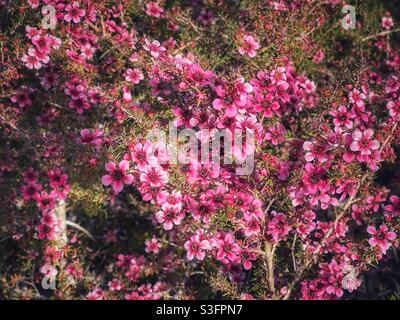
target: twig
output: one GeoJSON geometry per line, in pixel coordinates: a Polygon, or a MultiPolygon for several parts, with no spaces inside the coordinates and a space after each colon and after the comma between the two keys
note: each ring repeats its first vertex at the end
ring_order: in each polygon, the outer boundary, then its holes
{"type": "Polygon", "coordinates": [[[90,233],[88,230],[76,223],[69,220],[67,220],[66,223],[66,225],[77,229],[84,233],[86,235],[93,240],[95,240],[95,239],[90,233]]]}
{"type": "Polygon", "coordinates": [[[371,35],[362,39],[361,41],[364,42],[368,40],[376,38],[381,36],[385,36],[385,35],[400,31],[400,28],[396,28],[398,29],[389,30],[382,32],[379,33],[374,35],[371,35]]]}

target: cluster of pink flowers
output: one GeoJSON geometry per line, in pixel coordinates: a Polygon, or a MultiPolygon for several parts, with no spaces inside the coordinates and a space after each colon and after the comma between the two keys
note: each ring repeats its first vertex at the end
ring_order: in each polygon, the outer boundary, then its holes
{"type": "Polygon", "coordinates": [[[28,49],[26,54],[22,58],[22,60],[25,64],[28,69],[41,69],[43,65],[47,65],[50,61],[50,55],[52,50],[56,50],[60,48],[61,44],[61,40],[53,35],[46,33],[41,29],[36,28],[27,26],[26,29],[26,33],[27,37],[31,40],[32,44],[28,49]]]}
{"type": "MultiPolygon", "coordinates": [[[[190,51],[197,43],[185,43],[174,35],[187,22],[194,30],[216,26],[225,1],[210,5],[203,1],[172,7],[164,1],[140,1],[138,17],[131,19],[127,1],[111,2],[84,0],[27,0],[33,11],[38,13],[44,4],[56,9],[57,29],[28,26],[18,46],[21,53],[17,58],[21,70],[15,82],[7,81],[4,113],[0,114],[1,123],[9,121],[3,135],[25,140],[23,147],[10,139],[6,145],[10,154],[5,165],[0,165],[0,180],[16,167],[16,190],[8,196],[16,212],[32,210],[35,214],[25,228],[42,247],[39,271],[41,275],[77,281],[87,275],[90,283],[80,295],[90,299],[163,299],[180,297],[174,288],[175,270],[183,271],[185,280],[179,280],[182,287],[201,271],[206,276],[215,273],[222,275],[235,285],[241,299],[266,298],[339,299],[361,287],[361,274],[399,245],[400,200],[390,183],[382,187],[375,177],[386,162],[394,162],[398,154],[400,110],[400,55],[382,36],[377,35],[373,46],[383,57],[385,73],[376,65],[363,69],[356,78],[343,80],[335,90],[319,90],[329,85],[316,74],[309,77],[298,69],[294,57],[270,55],[267,35],[273,24],[265,17],[235,32],[231,57],[238,67],[220,72],[220,66],[205,66],[190,51]],[[161,137],[149,138],[147,134],[156,127],[165,133],[173,124],[180,132],[191,129],[199,143],[195,151],[202,151],[203,146],[219,145],[206,159],[186,145],[183,138],[174,147],[161,137]],[[83,267],[81,233],[92,240],[105,239],[87,261],[104,253],[100,266],[107,266],[107,272],[83,267]],[[269,284],[262,295],[246,293],[249,284],[261,274],[269,284]],[[21,148],[25,159],[32,154],[32,168],[12,164],[21,148]],[[139,236],[124,229],[119,219],[125,218],[141,229],[139,236]],[[66,217],[59,217],[60,206],[70,206],[71,228],[66,229],[66,217]],[[220,144],[220,132],[232,137],[241,132],[243,141],[224,141],[220,144]],[[194,17],[179,19],[174,16],[195,6],[194,17]],[[239,174],[250,158],[254,166],[249,174],[239,174]],[[91,209],[108,214],[91,217],[91,209]],[[20,127],[32,123],[31,132],[20,127]],[[77,224],[81,219],[89,231],[77,224]],[[271,61],[261,65],[265,55],[271,61]],[[71,260],[62,260],[69,253],[71,260]]],[[[275,14],[288,14],[310,1],[273,1],[264,5],[275,14]]],[[[330,57],[326,49],[309,43],[307,53],[310,64],[322,66],[330,57]]],[[[393,31],[394,20],[387,12],[381,22],[385,35],[393,31]]],[[[314,43],[310,31],[299,42],[314,43]]],[[[40,256],[31,249],[26,254],[33,259],[40,256]]],[[[323,26],[325,17],[317,18],[317,26],[323,26]]],[[[18,240],[24,236],[16,231],[12,238],[18,240]]],[[[332,0],[330,6],[335,7],[340,1],[332,0]]],[[[192,298],[186,291],[182,296],[192,298]]]]}
{"type": "Polygon", "coordinates": [[[140,284],[141,278],[147,272],[153,268],[152,263],[147,261],[143,256],[135,256],[119,254],[117,258],[116,266],[120,269],[121,273],[124,274],[126,279],[119,279],[115,278],[108,282],[108,292],[98,287],[87,294],[87,300],[102,300],[108,298],[119,297],[123,296],[127,300],[157,300],[162,298],[165,293],[166,288],[166,284],[161,281],[156,282],[155,284],[145,283],[140,284]]]}
{"type": "Polygon", "coordinates": [[[38,235],[39,239],[55,240],[60,230],[60,222],[56,216],[54,211],[59,201],[65,200],[70,190],[70,186],[68,183],[68,177],[59,167],[48,171],[48,184],[51,189],[50,192],[43,190],[43,185],[38,180],[39,172],[30,167],[24,174],[24,180],[25,184],[21,187],[21,192],[25,202],[35,201],[37,206],[42,211],[42,216],[40,223],[37,227],[38,235]]]}

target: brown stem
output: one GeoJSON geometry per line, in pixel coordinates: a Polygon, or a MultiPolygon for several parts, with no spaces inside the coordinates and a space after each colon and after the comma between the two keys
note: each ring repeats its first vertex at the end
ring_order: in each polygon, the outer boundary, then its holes
{"type": "Polygon", "coordinates": [[[274,254],[275,248],[276,246],[272,244],[267,241],[265,241],[264,246],[265,244],[264,248],[266,256],[265,263],[266,261],[266,269],[267,275],[268,289],[272,295],[273,300],[275,296],[274,271],[274,254]]]}

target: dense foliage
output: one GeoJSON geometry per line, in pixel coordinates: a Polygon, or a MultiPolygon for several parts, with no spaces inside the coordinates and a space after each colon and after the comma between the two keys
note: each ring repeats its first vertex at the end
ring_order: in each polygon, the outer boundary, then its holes
{"type": "Polygon", "coordinates": [[[306,299],[385,298],[397,291],[399,275],[395,268],[400,231],[399,139],[400,133],[400,61],[397,22],[400,18],[399,1],[352,1],[355,17],[341,12],[346,3],[340,0],[244,1],[223,0],[159,1],[135,0],[0,0],[0,298],[115,299],[306,299]],[[241,131],[243,140],[218,144],[205,159],[197,150],[214,146],[221,132],[232,136],[241,131]],[[194,132],[199,147],[188,149],[188,139],[178,132],[194,132]],[[171,128],[177,130],[180,138],[171,146],[171,128]],[[384,270],[385,279],[377,277],[384,270]]]}

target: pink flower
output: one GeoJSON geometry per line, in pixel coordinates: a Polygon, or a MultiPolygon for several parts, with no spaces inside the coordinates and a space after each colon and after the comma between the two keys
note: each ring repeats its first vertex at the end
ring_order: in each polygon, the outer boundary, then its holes
{"type": "Polygon", "coordinates": [[[178,208],[176,209],[181,209],[182,207],[182,196],[181,191],[174,190],[170,193],[164,190],[158,193],[156,198],[159,205],[162,205],[163,209],[166,206],[172,206],[178,208]]]}
{"type": "Polygon", "coordinates": [[[240,252],[240,248],[236,242],[235,244],[235,239],[231,233],[227,233],[223,238],[217,241],[217,249],[218,249],[216,257],[220,260],[225,264],[229,264],[229,261],[233,262],[236,261],[240,252]]]}
{"type": "Polygon", "coordinates": [[[86,298],[88,299],[86,300],[103,300],[104,298],[104,293],[102,289],[101,288],[97,288],[87,294],[86,298]]]}
{"type": "Polygon", "coordinates": [[[28,184],[21,187],[21,191],[23,195],[24,200],[27,201],[31,199],[35,199],[39,196],[39,192],[42,188],[42,186],[34,181],[33,182],[29,182],[28,184]]]}
{"type": "Polygon", "coordinates": [[[336,189],[336,193],[339,194],[341,194],[339,201],[343,201],[346,197],[347,196],[351,197],[351,196],[355,195],[357,191],[356,186],[357,186],[356,182],[350,179],[349,179],[342,183],[341,183],[339,187],[336,189]]]}
{"type": "Polygon", "coordinates": [[[81,94],[80,96],[75,99],[71,100],[68,105],[71,109],[75,109],[75,111],[79,114],[81,114],[86,110],[90,109],[90,104],[85,94],[81,94]]]}
{"type": "Polygon", "coordinates": [[[284,214],[282,213],[278,213],[274,211],[272,211],[273,218],[268,224],[268,234],[272,236],[272,239],[276,242],[286,239],[286,237],[290,230],[291,229],[284,214]]]}
{"type": "Polygon", "coordinates": [[[39,4],[39,0],[28,0],[28,4],[32,7],[31,8],[35,9],[38,8],[39,4]]]}
{"type": "Polygon", "coordinates": [[[151,253],[152,252],[156,254],[158,253],[161,247],[161,246],[157,239],[153,237],[152,239],[147,239],[145,242],[145,246],[146,246],[145,250],[147,253],[151,253]]]}
{"type": "Polygon", "coordinates": [[[152,17],[160,18],[164,11],[164,9],[160,7],[159,7],[158,3],[154,2],[150,2],[146,4],[146,14],[152,17]]]}
{"type": "Polygon", "coordinates": [[[344,126],[348,129],[350,129],[353,127],[353,123],[352,119],[356,118],[355,117],[355,114],[351,111],[349,112],[345,106],[341,105],[338,109],[330,112],[330,116],[331,114],[334,118],[333,123],[336,127],[344,126]]]}
{"type": "Polygon", "coordinates": [[[392,17],[383,17],[382,20],[382,27],[387,30],[390,30],[394,25],[394,23],[392,17]]]}
{"type": "Polygon", "coordinates": [[[256,260],[257,258],[257,254],[254,252],[249,251],[251,250],[242,250],[241,255],[243,266],[244,269],[246,270],[250,270],[252,267],[252,261],[256,260]]]}
{"type": "Polygon", "coordinates": [[[313,161],[315,159],[322,163],[326,162],[328,158],[327,151],[328,153],[328,147],[326,143],[320,142],[313,142],[305,141],[303,145],[303,149],[306,151],[305,158],[306,161],[309,162],[313,161]]]}
{"type": "Polygon", "coordinates": [[[53,170],[49,170],[48,174],[49,180],[49,184],[53,189],[57,189],[59,186],[63,186],[67,184],[67,182],[68,176],[59,168],[57,168],[53,170]]]}
{"type": "Polygon", "coordinates": [[[80,5],[78,1],[75,1],[71,4],[73,5],[69,4],[65,7],[65,11],[68,13],[66,15],[65,13],[64,20],[67,22],[73,21],[75,23],[79,23],[84,16],[86,15],[86,11],[84,9],[80,8],[80,5]]]}
{"type": "Polygon", "coordinates": [[[44,211],[53,210],[55,206],[56,201],[56,197],[54,193],[50,193],[50,194],[44,191],[42,191],[39,196],[36,199],[38,207],[44,212],[44,211]]]}
{"type": "Polygon", "coordinates": [[[315,54],[313,57],[313,62],[317,64],[319,64],[324,60],[325,56],[324,51],[321,49],[319,49],[315,54]]]}
{"type": "Polygon", "coordinates": [[[145,39],[145,43],[143,46],[143,47],[146,51],[150,51],[150,53],[154,58],[158,58],[161,53],[167,50],[162,46],[161,45],[159,41],[155,40],[154,41],[150,43],[147,39],[145,39]]]}
{"type": "Polygon", "coordinates": [[[42,64],[36,55],[36,53],[35,49],[31,48],[28,50],[28,54],[25,54],[21,59],[25,64],[26,67],[31,70],[34,69],[38,70],[41,69],[42,65],[42,64]]]}
{"type": "Polygon", "coordinates": [[[392,215],[396,217],[400,216],[400,198],[397,196],[394,195],[390,196],[390,198],[391,203],[389,204],[384,206],[384,209],[392,215]]]}
{"type": "Polygon", "coordinates": [[[42,53],[47,55],[48,54],[51,52],[51,48],[50,47],[53,41],[52,37],[49,35],[37,35],[32,38],[32,42],[35,46],[38,51],[42,53]]]}
{"type": "Polygon", "coordinates": [[[241,46],[239,49],[239,53],[242,55],[247,55],[251,58],[254,58],[256,55],[256,50],[260,48],[259,42],[251,35],[247,35],[243,38],[241,46]]]}
{"type": "Polygon", "coordinates": [[[349,93],[349,100],[350,102],[355,104],[359,107],[363,107],[364,105],[364,100],[366,99],[366,95],[358,90],[356,89],[353,90],[353,91],[349,93]]]}
{"type": "Polygon", "coordinates": [[[122,160],[117,167],[114,162],[109,162],[105,165],[105,169],[109,172],[102,177],[102,183],[106,186],[112,185],[112,187],[115,193],[121,193],[124,184],[128,185],[132,184],[134,178],[132,174],[127,174],[126,171],[129,170],[129,162],[125,160],[122,160]]]}
{"type": "Polygon", "coordinates": [[[157,222],[163,224],[164,231],[165,230],[171,230],[173,227],[173,225],[180,225],[182,221],[185,216],[185,213],[176,207],[168,205],[164,206],[163,205],[163,209],[157,212],[155,216],[156,216],[157,222]]]}
{"type": "Polygon", "coordinates": [[[197,234],[193,236],[189,240],[185,242],[184,247],[187,251],[187,252],[186,256],[189,261],[193,260],[193,258],[200,260],[200,261],[204,259],[205,255],[204,249],[205,250],[210,250],[212,249],[210,244],[208,240],[202,240],[198,234],[197,234]]]}
{"type": "Polygon", "coordinates": [[[278,125],[267,127],[267,132],[265,135],[265,139],[269,141],[271,141],[272,145],[276,146],[281,143],[285,141],[285,136],[284,136],[286,132],[285,127],[280,123],[276,124],[278,125]]]}
{"type": "Polygon", "coordinates": [[[144,76],[140,69],[134,68],[135,69],[128,68],[125,73],[125,80],[130,82],[134,84],[138,84],[140,81],[144,79],[144,76]]]}
{"type": "Polygon", "coordinates": [[[380,145],[380,144],[378,140],[373,140],[374,131],[371,129],[367,129],[363,132],[362,132],[358,130],[354,132],[353,131],[352,137],[353,141],[350,146],[351,151],[359,153],[359,155],[363,156],[367,156],[372,154],[372,150],[378,150],[380,145]]]}
{"type": "Polygon", "coordinates": [[[153,188],[159,188],[165,185],[168,181],[168,174],[159,166],[152,166],[148,165],[144,167],[140,176],[140,181],[141,181],[153,188]]]}
{"type": "Polygon", "coordinates": [[[367,231],[368,233],[372,235],[368,242],[373,247],[378,246],[380,250],[384,255],[389,248],[391,244],[390,242],[396,239],[396,233],[391,231],[388,231],[388,227],[386,225],[382,224],[382,226],[381,224],[378,231],[374,226],[368,226],[367,231]]]}
{"type": "Polygon", "coordinates": [[[97,48],[92,47],[92,45],[88,43],[87,43],[80,48],[81,54],[85,59],[89,59],[93,58],[93,54],[95,53],[96,49],[97,48]]]}
{"type": "Polygon", "coordinates": [[[153,144],[151,141],[147,141],[143,144],[141,143],[137,143],[133,148],[133,150],[130,155],[133,162],[136,163],[137,167],[140,171],[144,171],[147,166],[149,165],[153,166],[157,165],[157,160],[155,156],[153,154],[153,144]]]}
{"type": "Polygon", "coordinates": [[[80,131],[80,136],[81,136],[78,140],[79,142],[83,144],[100,145],[102,142],[102,136],[103,132],[99,130],[96,130],[92,132],[90,130],[85,128],[80,131]]]}
{"type": "Polygon", "coordinates": [[[192,173],[190,177],[188,178],[192,181],[199,181],[202,185],[207,186],[209,185],[210,181],[210,180],[218,178],[220,170],[220,168],[219,164],[208,163],[204,163],[200,164],[199,162],[193,162],[192,173]]]}
{"type": "Polygon", "coordinates": [[[14,94],[11,98],[12,103],[17,103],[20,108],[23,108],[32,106],[32,93],[34,92],[32,88],[24,86],[20,86],[22,87],[18,89],[14,92],[14,94]]]}

